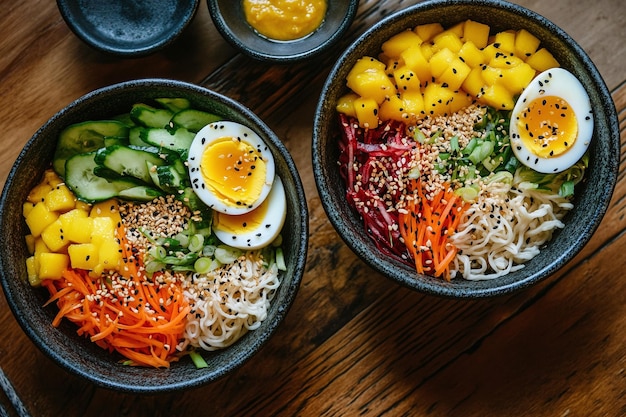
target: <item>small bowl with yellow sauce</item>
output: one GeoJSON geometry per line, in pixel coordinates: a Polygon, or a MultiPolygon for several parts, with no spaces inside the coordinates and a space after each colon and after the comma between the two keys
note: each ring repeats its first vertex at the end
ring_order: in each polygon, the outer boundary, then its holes
{"type": "Polygon", "coordinates": [[[217,29],[228,42],[243,53],[257,60],[275,62],[291,62],[304,60],[321,53],[337,42],[350,26],[356,14],[359,4],[358,0],[207,0],[210,14],[217,29]]]}

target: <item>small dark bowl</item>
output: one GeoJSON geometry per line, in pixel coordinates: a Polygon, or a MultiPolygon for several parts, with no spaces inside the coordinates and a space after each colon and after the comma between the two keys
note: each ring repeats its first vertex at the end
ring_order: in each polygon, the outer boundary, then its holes
{"type": "Polygon", "coordinates": [[[304,272],[308,238],[308,213],[302,184],[294,163],[286,148],[275,134],[251,111],[231,99],[201,87],[177,81],[149,79],[125,82],[100,89],[81,97],[61,110],[36,132],[20,153],[8,176],[0,201],[0,237],[3,242],[14,242],[0,247],[0,280],[8,303],[20,326],[40,350],[63,368],[99,386],[120,391],[140,393],[155,393],[179,390],[199,386],[223,377],[249,360],[269,339],[283,320],[295,298],[304,272]],[[50,166],[59,133],[65,126],[82,121],[104,118],[127,112],[134,103],[160,97],[184,97],[189,99],[195,108],[216,113],[227,119],[247,125],[258,133],[269,146],[275,158],[277,173],[283,181],[286,191],[288,212],[283,233],[287,270],[281,274],[281,285],[272,302],[267,318],[258,329],[251,331],[227,349],[202,354],[210,367],[198,370],[188,357],[174,362],[169,369],[159,369],[124,366],[117,361],[121,358],[108,353],[87,339],[76,334],[76,326],[65,320],[57,329],[50,325],[57,312],[56,306],[42,307],[48,297],[46,290],[31,287],[26,280],[25,260],[28,255],[24,239],[27,229],[21,213],[22,204],[31,188],[39,181],[44,169],[50,166]]]}
{"type": "Polygon", "coordinates": [[[326,18],[318,29],[307,37],[292,41],[281,42],[270,40],[259,35],[246,21],[241,0],[207,0],[208,7],[213,21],[218,30],[229,43],[243,53],[257,60],[279,63],[286,63],[304,60],[317,55],[327,50],[336,43],[351,25],[358,9],[359,0],[329,0],[326,18]]]}
{"type": "Polygon", "coordinates": [[[97,50],[122,57],[142,57],[153,53],[164,48],[174,42],[189,24],[197,11],[199,4],[199,0],[138,0],[131,1],[117,0],[57,0],[57,5],[64,20],[74,34],[87,44],[97,50]]]}
{"type": "Polygon", "coordinates": [[[331,71],[324,85],[315,115],[312,150],[314,176],[323,206],[331,222],[345,242],[362,260],[379,273],[402,285],[419,292],[453,298],[479,298],[506,294],[536,284],[557,271],[581,251],[599,225],[608,207],[617,177],[620,153],[619,127],[616,111],[610,94],[599,72],[581,47],[561,29],[540,15],[522,7],[503,1],[454,0],[450,1],[427,1],[393,14],[367,31],[348,48],[331,71]],[[544,46],[551,51],[564,68],[568,69],[583,83],[590,97],[595,122],[594,133],[590,148],[590,168],[585,172],[586,180],[576,189],[575,208],[564,218],[565,228],[557,231],[544,249],[522,269],[494,280],[472,281],[456,278],[449,282],[419,274],[413,269],[382,255],[368,235],[360,218],[346,203],[345,186],[338,168],[338,122],[335,108],[338,98],[347,92],[345,82],[347,74],[358,58],[365,55],[378,56],[382,43],[396,33],[420,24],[439,22],[446,27],[467,19],[471,19],[490,25],[493,31],[524,28],[539,38],[544,46]]]}

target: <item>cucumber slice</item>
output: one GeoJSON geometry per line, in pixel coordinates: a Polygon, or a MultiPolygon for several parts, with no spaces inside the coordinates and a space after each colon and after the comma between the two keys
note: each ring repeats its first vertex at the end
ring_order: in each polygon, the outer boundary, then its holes
{"type": "Polygon", "coordinates": [[[136,201],[145,201],[143,202],[151,201],[158,197],[165,195],[163,192],[155,188],[148,186],[144,186],[142,185],[129,188],[122,190],[118,193],[118,197],[124,199],[136,201]]]}
{"type": "Polygon", "coordinates": [[[163,128],[152,128],[148,129],[145,129],[140,132],[140,139],[153,146],[170,150],[177,152],[182,159],[186,160],[190,146],[195,136],[195,134],[184,128],[178,128],[173,131],[163,128]]]}
{"type": "Polygon", "coordinates": [[[185,98],[158,98],[154,100],[165,108],[175,113],[180,111],[191,107],[191,104],[189,100],[185,98]]]}
{"type": "Polygon", "coordinates": [[[97,166],[95,159],[96,152],[90,152],[88,153],[78,154],[74,155],[67,160],[65,166],[65,183],[69,187],[79,200],[91,203],[101,201],[118,196],[121,191],[138,185],[133,181],[122,179],[111,181],[94,174],[94,170],[97,166]]]}
{"type": "Polygon", "coordinates": [[[103,120],[101,121],[88,121],[70,125],[61,132],[59,138],[53,159],[53,168],[62,178],[65,174],[65,165],[67,160],[74,155],[94,151],[104,146],[104,137],[128,137],[129,132],[128,127],[119,121],[111,120],[103,120]]]}
{"type": "Polygon", "coordinates": [[[145,129],[144,127],[136,126],[129,129],[129,144],[135,146],[149,146],[151,145],[144,141],[140,138],[141,132],[141,131],[145,129]]]}
{"type": "Polygon", "coordinates": [[[173,114],[173,112],[167,109],[159,109],[143,103],[138,103],[133,105],[130,112],[130,119],[138,125],[147,127],[162,128],[168,126],[173,114]]]}
{"type": "Polygon", "coordinates": [[[222,120],[221,116],[199,110],[193,109],[186,109],[175,113],[171,120],[171,124],[176,127],[182,127],[192,132],[196,133],[205,126],[216,121],[222,120]]]}
{"type": "Polygon", "coordinates": [[[152,182],[151,178],[146,162],[147,161],[156,166],[164,165],[166,161],[160,157],[156,148],[143,148],[119,145],[99,149],[96,153],[95,158],[95,164],[101,165],[114,171],[121,175],[130,176],[137,178],[149,184],[152,182]]]}

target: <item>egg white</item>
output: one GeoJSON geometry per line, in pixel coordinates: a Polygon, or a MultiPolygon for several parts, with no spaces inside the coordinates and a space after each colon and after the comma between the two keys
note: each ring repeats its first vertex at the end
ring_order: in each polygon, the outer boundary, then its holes
{"type": "MultiPolygon", "coordinates": [[[[213,222],[213,231],[220,241],[230,246],[241,249],[253,250],[262,248],[268,245],[278,237],[285,222],[287,209],[286,197],[284,187],[280,177],[277,176],[274,181],[270,192],[266,200],[268,207],[261,219],[255,219],[258,224],[256,227],[245,227],[239,228],[234,232],[230,230],[220,228],[219,222],[213,222]]],[[[224,214],[218,214],[218,216],[228,216],[224,214]]]]}
{"type": "Polygon", "coordinates": [[[525,165],[541,173],[555,173],[563,171],[575,164],[584,154],[588,148],[593,134],[593,116],[590,102],[587,92],[579,80],[567,70],[560,68],[552,68],[537,75],[524,90],[517,101],[511,116],[510,128],[510,135],[513,152],[518,160],[525,165]],[[520,130],[516,122],[520,114],[531,101],[540,96],[554,96],[559,97],[567,101],[574,112],[578,123],[578,134],[574,143],[569,149],[560,155],[549,157],[541,157],[528,148],[520,138],[520,130]]]}
{"type": "Polygon", "coordinates": [[[213,210],[228,214],[243,214],[255,209],[263,202],[270,192],[275,176],[275,168],[273,156],[267,145],[257,133],[248,127],[238,123],[229,121],[218,121],[203,127],[196,135],[189,149],[188,164],[188,170],[193,190],[204,203],[213,210]],[[259,196],[252,204],[244,205],[237,205],[221,198],[206,184],[201,170],[202,156],[206,147],[225,137],[232,137],[246,143],[255,149],[265,163],[266,169],[265,179],[259,196]]]}

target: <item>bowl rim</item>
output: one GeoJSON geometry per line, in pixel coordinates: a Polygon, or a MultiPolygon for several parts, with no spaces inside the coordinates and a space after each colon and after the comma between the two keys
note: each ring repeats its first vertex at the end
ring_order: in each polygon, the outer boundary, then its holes
{"type": "MultiPolygon", "coordinates": [[[[525,7],[502,0],[427,0],[389,15],[368,29],[347,47],[330,71],[323,85],[321,95],[315,110],[312,147],[312,158],[315,182],[324,209],[331,223],[346,244],[362,261],[385,277],[407,288],[427,294],[449,298],[484,298],[504,295],[519,291],[547,278],[575,257],[598,227],[608,207],[616,184],[619,165],[619,127],[616,110],[609,91],[599,72],[584,50],[563,30],[545,17],[525,7]],[[594,213],[575,243],[550,264],[535,273],[520,280],[504,283],[502,279],[491,280],[494,284],[487,288],[473,287],[460,290],[450,283],[421,274],[407,276],[404,271],[397,270],[395,263],[386,259],[377,259],[370,256],[370,246],[346,234],[351,225],[349,218],[333,214],[333,210],[341,202],[328,192],[333,185],[328,182],[329,170],[337,168],[324,166],[320,144],[324,121],[329,92],[345,65],[356,59],[355,54],[375,33],[406,18],[439,7],[454,8],[459,6],[486,6],[526,18],[530,18],[550,31],[573,52],[582,65],[581,71],[587,74],[595,83],[598,95],[603,98],[608,98],[606,120],[611,129],[609,138],[606,146],[610,147],[612,160],[607,161],[604,200],[599,202],[594,213]]],[[[381,42],[371,41],[373,45],[381,42]]]]}
{"type": "MultiPolygon", "coordinates": [[[[238,34],[225,19],[220,7],[220,0],[207,0],[210,15],[218,31],[227,42],[247,56],[256,60],[277,63],[291,63],[301,61],[319,55],[340,40],[343,35],[350,27],[356,16],[359,5],[359,0],[341,0],[348,4],[346,12],[337,30],[324,40],[318,43],[313,47],[305,50],[287,53],[282,53],[264,52],[250,46],[244,42],[238,34]]],[[[269,40],[265,44],[287,45],[291,43],[297,45],[302,41],[306,41],[307,37],[287,42],[276,42],[269,40]]],[[[228,7],[236,7],[237,1],[228,0],[226,3],[228,7]]],[[[328,0],[329,5],[332,1],[338,0],[328,0]]]]}
{"type": "Polygon", "coordinates": [[[81,7],[71,0],[56,0],[57,6],[63,19],[72,32],[80,39],[95,50],[123,58],[142,57],[149,55],[163,49],[173,43],[189,25],[193,19],[199,7],[200,0],[184,0],[189,4],[189,8],[183,15],[181,20],[170,26],[162,28],[164,36],[160,36],[158,41],[148,44],[144,42],[136,43],[129,41],[123,41],[107,36],[97,36],[99,32],[92,29],[89,24],[83,24],[74,12],[74,8],[79,8],[81,7]],[[165,29],[170,29],[168,33],[165,29]]]}
{"type": "MultiPolygon", "coordinates": [[[[298,212],[293,215],[299,235],[293,239],[294,249],[291,279],[286,286],[283,280],[283,298],[280,305],[275,305],[275,314],[267,317],[262,333],[248,333],[256,336],[249,344],[250,349],[242,350],[231,350],[228,354],[231,358],[228,363],[220,367],[197,370],[195,377],[175,382],[165,382],[167,375],[157,384],[136,385],[104,373],[96,374],[87,371],[64,356],[65,351],[58,351],[48,345],[44,332],[30,316],[22,313],[21,300],[18,287],[29,284],[14,282],[9,275],[10,266],[4,256],[0,257],[0,280],[6,300],[17,322],[35,346],[60,367],[101,387],[121,392],[147,394],[170,392],[197,387],[220,379],[249,361],[268,342],[284,319],[294,302],[305,271],[308,248],[309,217],[303,185],[295,164],[287,148],[271,129],[256,115],[244,105],[228,97],[207,88],[182,81],[159,78],[148,78],[121,82],[94,90],[74,100],[55,114],[33,134],[21,151],[10,171],[0,197],[0,213],[5,213],[5,208],[9,202],[9,195],[19,169],[20,162],[24,159],[29,150],[41,142],[49,130],[66,114],[92,100],[116,91],[122,94],[129,89],[159,87],[171,89],[181,89],[191,94],[198,94],[227,107],[246,119],[250,124],[275,150],[275,159],[285,165],[283,183],[293,188],[298,212]]],[[[153,372],[157,375],[161,370],[149,368],[124,367],[124,372],[134,375],[144,372],[153,372]]],[[[0,216],[0,231],[4,234],[6,229],[13,228],[11,221],[4,216],[0,216]]],[[[58,330],[62,334],[66,334],[62,330],[58,330]]]]}

